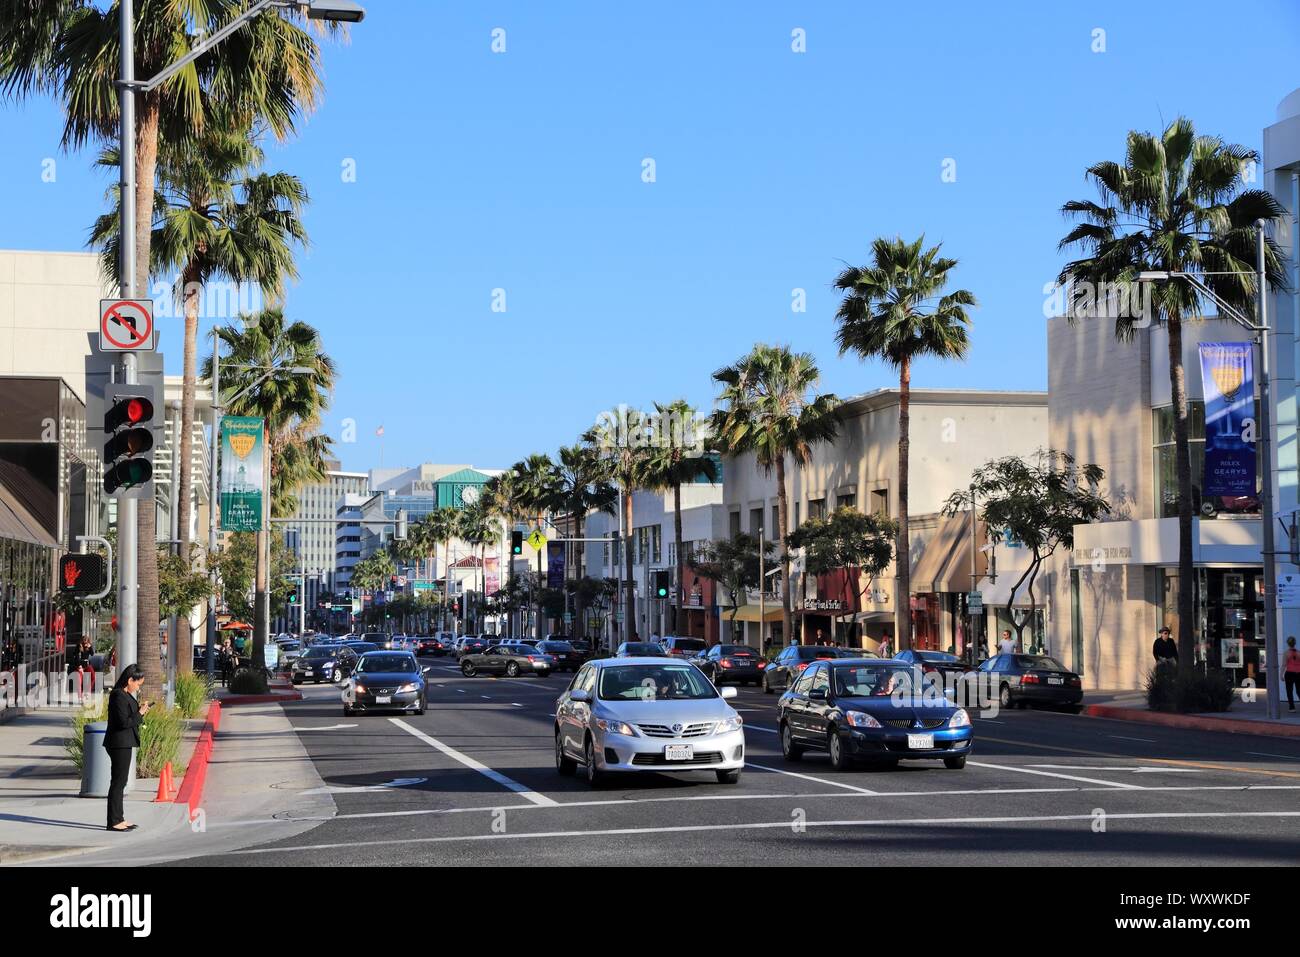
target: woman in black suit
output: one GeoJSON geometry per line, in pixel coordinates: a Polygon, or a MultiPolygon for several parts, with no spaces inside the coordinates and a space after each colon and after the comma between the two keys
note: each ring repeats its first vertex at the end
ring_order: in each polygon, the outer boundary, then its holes
{"type": "Polygon", "coordinates": [[[134,664],[125,667],[109,697],[107,724],[104,745],[111,760],[111,780],[108,798],[107,830],[128,831],[138,828],[124,820],[123,798],[131,763],[132,751],[140,746],[139,728],[142,718],[152,706],[150,702],[138,703],[135,697],[143,683],[144,673],[141,666],[134,664]]]}

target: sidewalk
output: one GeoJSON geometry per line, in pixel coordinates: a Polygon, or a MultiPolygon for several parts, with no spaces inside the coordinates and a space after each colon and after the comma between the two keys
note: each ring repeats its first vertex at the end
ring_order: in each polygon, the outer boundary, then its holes
{"type": "Polygon", "coordinates": [[[1300,711],[1290,712],[1284,697],[1281,703],[1281,721],[1270,720],[1266,714],[1267,691],[1254,689],[1256,699],[1252,702],[1241,701],[1240,688],[1230,711],[1198,714],[1174,714],[1147,710],[1145,693],[1140,691],[1088,691],[1084,697],[1084,714],[1101,717],[1182,728],[1292,738],[1300,738],[1300,711]]]}

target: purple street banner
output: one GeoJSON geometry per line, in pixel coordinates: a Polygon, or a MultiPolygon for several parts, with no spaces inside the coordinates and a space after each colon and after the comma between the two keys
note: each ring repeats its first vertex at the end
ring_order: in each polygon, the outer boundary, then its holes
{"type": "Polygon", "coordinates": [[[484,591],[487,596],[495,595],[500,590],[499,559],[495,556],[486,556],[483,563],[484,571],[484,591]]]}
{"type": "Polygon", "coordinates": [[[1253,497],[1257,496],[1254,386],[1252,360],[1253,344],[1249,342],[1207,343],[1198,343],[1203,382],[1205,425],[1205,460],[1203,496],[1253,497]]]}
{"type": "Polygon", "coordinates": [[[565,544],[557,542],[547,542],[547,587],[551,589],[563,589],[565,576],[565,544]]]}

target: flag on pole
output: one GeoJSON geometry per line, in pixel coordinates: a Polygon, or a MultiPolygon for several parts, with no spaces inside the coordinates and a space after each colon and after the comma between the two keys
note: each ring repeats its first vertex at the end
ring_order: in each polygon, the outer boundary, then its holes
{"type": "Polygon", "coordinates": [[[375,432],[376,437],[382,437],[384,434],[384,426],[380,425],[375,432]]]}

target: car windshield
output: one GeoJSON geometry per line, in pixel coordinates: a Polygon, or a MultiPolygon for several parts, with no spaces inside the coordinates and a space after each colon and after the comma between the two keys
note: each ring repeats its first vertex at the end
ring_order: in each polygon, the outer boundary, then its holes
{"type": "Polygon", "coordinates": [[[357,667],[357,672],[382,673],[397,673],[414,672],[418,670],[416,663],[409,655],[366,655],[360,658],[357,667]]]}
{"type": "Polygon", "coordinates": [[[714,698],[717,694],[712,685],[693,664],[686,663],[673,665],[644,664],[606,667],[601,669],[598,685],[598,697],[603,700],[696,700],[714,698]]]}
{"type": "Polygon", "coordinates": [[[1064,672],[1068,670],[1051,656],[1018,655],[1015,660],[1018,666],[1024,669],[1064,672]]]}
{"type": "Polygon", "coordinates": [[[589,650],[590,644],[584,640],[576,640],[570,642],[571,648],[578,651],[583,652],[589,650]]]}
{"type": "Polygon", "coordinates": [[[858,697],[887,696],[897,691],[906,691],[912,687],[912,670],[907,667],[873,665],[839,666],[832,669],[836,697],[858,697]]]}
{"type": "Polygon", "coordinates": [[[325,647],[312,647],[307,649],[303,656],[304,658],[315,659],[322,659],[334,656],[336,649],[325,647]]]}

